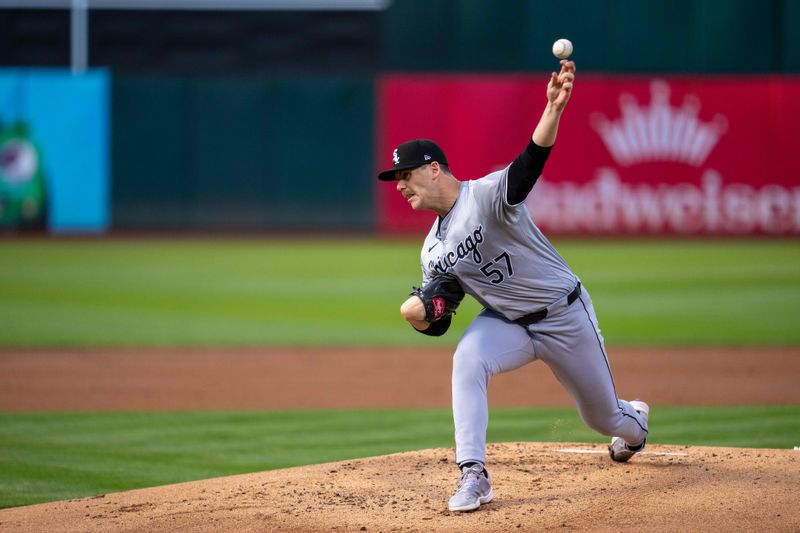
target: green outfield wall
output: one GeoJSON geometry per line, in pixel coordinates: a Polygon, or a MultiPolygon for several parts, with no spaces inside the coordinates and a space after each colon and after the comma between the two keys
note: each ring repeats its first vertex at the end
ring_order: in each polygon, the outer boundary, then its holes
{"type": "MultiPolygon", "coordinates": [[[[550,58],[545,52],[556,37],[569,37],[576,45],[576,54],[584,71],[639,73],[723,73],[762,72],[785,73],[800,72],[800,4],[794,0],[574,0],[567,2],[547,2],[540,0],[392,0],[385,11],[255,10],[225,10],[223,1],[216,10],[93,9],[89,15],[89,56],[92,66],[104,66],[119,74],[142,73],[165,75],[226,75],[371,74],[394,70],[501,71],[550,70],[550,58]]],[[[70,54],[69,9],[0,9],[0,66],[69,67],[70,54]]]]}
{"type": "Polygon", "coordinates": [[[114,229],[211,229],[241,231],[273,229],[328,230],[371,229],[374,220],[372,172],[373,83],[369,79],[305,77],[288,79],[240,78],[175,78],[119,75],[113,82],[113,169],[112,208],[114,229]]]}
{"type": "Polygon", "coordinates": [[[390,70],[479,71],[548,71],[552,69],[552,56],[546,53],[556,38],[567,37],[575,44],[575,57],[583,71],[639,73],[695,73],[800,72],[800,3],[790,0],[659,0],[642,2],[637,0],[583,0],[564,2],[505,0],[400,0],[394,2],[386,15],[381,45],[384,52],[383,67],[390,70]]]}

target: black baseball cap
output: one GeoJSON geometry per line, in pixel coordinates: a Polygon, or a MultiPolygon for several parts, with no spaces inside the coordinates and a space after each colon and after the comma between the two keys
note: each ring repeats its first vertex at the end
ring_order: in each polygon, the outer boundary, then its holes
{"type": "Polygon", "coordinates": [[[429,163],[436,161],[443,165],[448,165],[447,160],[442,149],[433,141],[429,139],[415,139],[401,144],[393,151],[393,167],[378,174],[378,180],[389,181],[395,181],[395,171],[416,168],[429,163]]]}

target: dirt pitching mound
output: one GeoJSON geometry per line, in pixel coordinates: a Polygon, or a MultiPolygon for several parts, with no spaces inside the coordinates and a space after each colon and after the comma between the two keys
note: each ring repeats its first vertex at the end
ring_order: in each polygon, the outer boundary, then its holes
{"type": "Polygon", "coordinates": [[[450,449],[435,449],[199,481],[0,511],[0,531],[490,531],[566,529],[632,531],[673,531],[677,530],[736,531],[752,530],[793,531],[800,529],[800,517],[796,509],[800,472],[800,452],[788,450],[661,446],[652,446],[625,465],[610,462],[603,444],[508,443],[489,445],[488,453],[496,500],[473,513],[449,513],[446,504],[455,487],[456,472],[450,449]]]}

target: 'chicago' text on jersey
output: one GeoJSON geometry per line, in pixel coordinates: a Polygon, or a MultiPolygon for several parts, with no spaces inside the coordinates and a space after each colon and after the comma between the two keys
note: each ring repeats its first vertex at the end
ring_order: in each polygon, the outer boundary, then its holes
{"type": "Polygon", "coordinates": [[[472,258],[475,264],[481,264],[482,258],[479,250],[479,246],[483,241],[483,226],[479,225],[476,229],[458,244],[455,251],[444,253],[435,261],[431,260],[429,264],[429,268],[437,272],[442,274],[446,273],[448,269],[454,268],[457,263],[472,253],[472,258]]]}

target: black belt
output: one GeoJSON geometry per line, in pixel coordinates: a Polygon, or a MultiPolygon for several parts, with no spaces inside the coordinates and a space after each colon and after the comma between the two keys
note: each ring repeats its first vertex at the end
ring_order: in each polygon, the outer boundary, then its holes
{"type": "MultiPolygon", "coordinates": [[[[518,318],[515,322],[521,325],[526,326],[539,322],[548,316],[548,307],[543,309],[518,318]]],[[[575,288],[567,297],[567,305],[569,306],[577,300],[581,293],[581,285],[579,281],[575,288]]]]}

